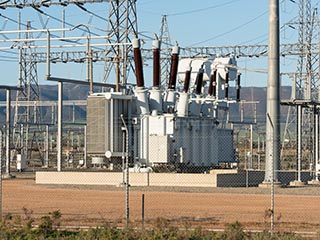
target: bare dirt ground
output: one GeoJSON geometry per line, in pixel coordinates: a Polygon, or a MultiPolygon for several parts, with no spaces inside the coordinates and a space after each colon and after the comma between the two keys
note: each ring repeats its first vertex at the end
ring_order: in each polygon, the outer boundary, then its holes
{"type": "MultiPolygon", "coordinates": [[[[130,206],[130,221],[133,226],[141,227],[141,202],[142,194],[145,195],[145,226],[155,226],[160,224],[167,224],[171,226],[190,227],[200,226],[212,229],[222,228],[228,223],[239,221],[248,229],[268,229],[270,225],[270,217],[266,212],[270,207],[270,189],[248,188],[184,188],[146,187],[131,187],[129,196],[130,206]]],[[[125,220],[125,187],[101,186],[84,186],[36,185],[33,179],[12,179],[3,181],[2,202],[3,214],[11,213],[23,216],[23,207],[33,211],[33,217],[37,218],[59,209],[62,214],[62,226],[93,226],[105,224],[124,226],[125,220]]],[[[293,188],[276,189],[275,204],[275,218],[277,230],[313,231],[320,231],[320,187],[293,188]]]]}

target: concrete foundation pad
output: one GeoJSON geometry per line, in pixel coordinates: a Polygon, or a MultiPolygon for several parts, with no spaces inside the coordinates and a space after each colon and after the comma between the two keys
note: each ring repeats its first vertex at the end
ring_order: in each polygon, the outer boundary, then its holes
{"type": "Polygon", "coordinates": [[[5,174],[2,175],[2,178],[5,179],[11,179],[16,177],[14,175],[5,173],[5,174]]]}
{"type": "Polygon", "coordinates": [[[305,186],[306,184],[306,183],[301,181],[295,180],[296,181],[291,181],[289,184],[289,186],[294,186],[298,187],[301,186],[305,186]]]}
{"type": "Polygon", "coordinates": [[[320,181],[318,180],[313,180],[306,182],[310,185],[320,185],[320,181]]]}
{"type": "Polygon", "coordinates": [[[235,174],[239,173],[239,170],[235,169],[213,169],[208,172],[211,174],[235,174]]]}
{"type": "MultiPolygon", "coordinates": [[[[234,171],[236,170],[226,171],[224,170],[221,172],[209,174],[187,173],[164,173],[142,172],[130,172],[130,186],[153,186],[204,187],[253,187],[270,188],[272,183],[268,182],[264,182],[264,171],[234,171]]],[[[71,172],[61,171],[63,172],[51,171],[38,171],[35,175],[36,184],[72,184],[79,185],[83,184],[88,185],[110,185],[122,187],[127,186],[123,181],[123,172],[93,172],[86,170],[88,171],[71,172]]],[[[296,176],[294,171],[284,171],[279,173],[278,181],[274,183],[274,187],[277,188],[288,185],[290,181],[294,181],[296,176]]],[[[301,178],[303,182],[311,181],[312,179],[310,172],[302,172],[301,178]]]]}
{"type": "MultiPolygon", "coordinates": [[[[263,183],[259,184],[259,188],[271,188],[272,185],[271,182],[264,182],[266,181],[262,182],[263,183]]],[[[273,185],[274,183],[274,188],[280,188],[284,186],[279,182],[274,182],[273,185]]]]}
{"type": "MultiPolygon", "coordinates": [[[[121,188],[122,188],[126,187],[126,183],[124,182],[125,183],[120,183],[117,185],[115,186],[121,188]]],[[[130,183],[129,186],[130,188],[130,183]]]]}
{"type": "MultiPolygon", "coordinates": [[[[187,174],[165,173],[135,173],[131,172],[130,177],[129,186],[177,186],[184,187],[188,186],[193,187],[216,187],[216,175],[212,174],[187,174]]],[[[110,185],[122,187],[126,186],[125,182],[123,185],[123,176],[122,172],[44,172],[38,171],[40,172],[36,172],[36,184],[70,184],[83,185],[81,184],[90,185],[110,185]]]]}

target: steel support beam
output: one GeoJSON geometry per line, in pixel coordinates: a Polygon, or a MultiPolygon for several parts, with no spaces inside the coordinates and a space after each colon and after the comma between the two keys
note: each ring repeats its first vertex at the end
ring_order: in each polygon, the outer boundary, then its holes
{"type": "MultiPolygon", "coordinates": [[[[189,57],[200,58],[219,55],[226,56],[231,55],[231,54],[237,57],[264,57],[268,56],[268,45],[241,45],[237,46],[217,46],[199,47],[181,48],[180,58],[187,58],[189,57]]],[[[85,50],[73,51],[69,51],[50,51],[50,59],[54,59],[54,62],[83,62],[83,59],[86,59],[87,52],[85,50]]],[[[280,44],[280,54],[282,57],[289,56],[300,56],[301,54],[305,55],[306,53],[301,52],[299,44],[295,43],[291,44],[280,44]]],[[[92,52],[92,57],[93,61],[114,61],[113,57],[106,58],[105,54],[105,50],[94,49],[92,52]]],[[[33,57],[37,63],[42,63],[47,62],[47,52],[36,51],[38,52],[31,53],[33,57]]],[[[152,49],[142,49],[143,56],[145,60],[149,60],[153,59],[152,49]]],[[[318,44],[313,43],[311,46],[311,52],[315,54],[319,52],[318,48],[319,48],[318,44]]],[[[161,49],[164,51],[166,49],[161,49]]],[[[130,59],[130,56],[127,57],[130,59]]]]}

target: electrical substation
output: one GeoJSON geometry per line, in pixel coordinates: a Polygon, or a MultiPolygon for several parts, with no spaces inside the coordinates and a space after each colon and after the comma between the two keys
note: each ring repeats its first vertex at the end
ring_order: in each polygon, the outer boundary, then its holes
{"type": "MultiPolygon", "coordinates": [[[[166,16],[162,17],[160,34],[148,39],[150,48],[146,48],[142,43],[143,34],[138,31],[136,0],[64,0],[26,1],[20,2],[8,0],[0,3],[0,8],[4,15],[7,9],[21,8],[31,8],[42,15],[46,15],[45,8],[74,5],[86,12],[95,15],[85,8],[86,4],[109,4],[108,27],[107,33],[102,33],[100,27],[84,23],[68,26],[62,11],[62,27],[34,29],[31,22],[22,23],[20,14],[17,21],[18,29],[1,30],[1,52],[15,51],[18,57],[18,84],[14,86],[1,84],[0,89],[6,89],[6,101],[1,103],[6,117],[0,135],[2,165],[5,169],[5,174],[8,178],[17,171],[36,171],[36,183],[119,184],[125,173],[132,172],[132,185],[172,185],[195,186],[191,174],[198,174],[205,179],[196,186],[244,186],[249,173],[257,179],[250,186],[272,183],[302,185],[308,182],[317,184],[320,171],[319,152],[319,43],[319,21],[317,11],[311,7],[310,0],[299,0],[300,19],[297,24],[299,42],[279,44],[276,25],[269,31],[269,38],[274,39],[269,45],[186,47],[171,42],[166,16]],[[281,73],[278,67],[280,62],[270,62],[268,76],[266,117],[262,122],[257,122],[256,113],[259,102],[242,99],[241,74],[244,69],[237,64],[238,58],[267,57],[280,61],[280,57],[293,56],[298,58],[296,73],[281,73]],[[56,86],[54,100],[41,100],[39,78],[56,86]],[[291,95],[288,99],[280,99],[280,79],[283,75],[292,78],[291,95]],[[65,99],[64,92],[67,86],[77,94],[72,85],[86,88],[87,94],[80,100],[65,99]],[[77,72],[68,73],[68,66],[82,65],[87,78],[79,80],[77,72]],[[280,131],[280,106],[287,106],[287,114],[283,135],[280,131]],[[237,140],[241,129],[247,129],[251,134],[242,146],[237,140]],[[146,79],[144,66],[147,61],[152,62],[152,79],[146,79]],[[281,169],[289,154],[293,159],[289,169],[281,169]],[[103,64],[104,76],[96,76],[94,70],[103,64]],[[242,112],[245,105],[250,105],[254,111],[250,114],[242,112]],[[152,174],[163,174],[162,181],[153,181],[152,174]],[[76,109],[83,111],[85,117],[77,120],[76,109]],[[66,121],[66,111],[71,112],[71,117],[66,121]],[[108,181],[100,175],[104,173],[108,181]],[[214,175],[215,180],[208,180],[214,175]]],[[[269,25],[275,24],[271,19],[269,25]]]]}

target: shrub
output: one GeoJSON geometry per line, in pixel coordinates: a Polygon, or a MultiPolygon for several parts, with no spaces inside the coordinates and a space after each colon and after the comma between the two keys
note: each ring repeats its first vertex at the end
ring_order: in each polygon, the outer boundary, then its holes
{"type": "Polygon", "coordinates": [[[242,240],[246,238],[243,227],[237,220],[235,223],[228,224],[225,229],[224,235],[224,239],[229,240],[242,240]]]}
{"type": "Polygon", "coordinates": [[[158,218],[152,230],[140,230],[129,228],[120,229],[115,227],[106,226],[93,228],[86,231],[61,231],[59,228],[61,221],[61,215],[60,211],[55,211],[53,212],[41,217],[38,227],[32,227],[31,223],[32,219],[31,214],[25,214],[25,218],[21,218],[20,216],[14,217],[11,214],[5,215],[0,223],[0,239],[21,240],[46,239],[73,240],[95,240],[99,239],[108,240],[161,240],[163,239],[178,240],[235,240],[298,240],[302,239],[301,237],[291,233],[276,233],[272,235],[267,230],[259,233],[246,233],[243,227],[238,221],[227,225],[223,233],[217,233],[204,231],[200,226],[194,229],[188,228],[183,230],[170,226],[170,222],[163,218],[158,218]]]}

